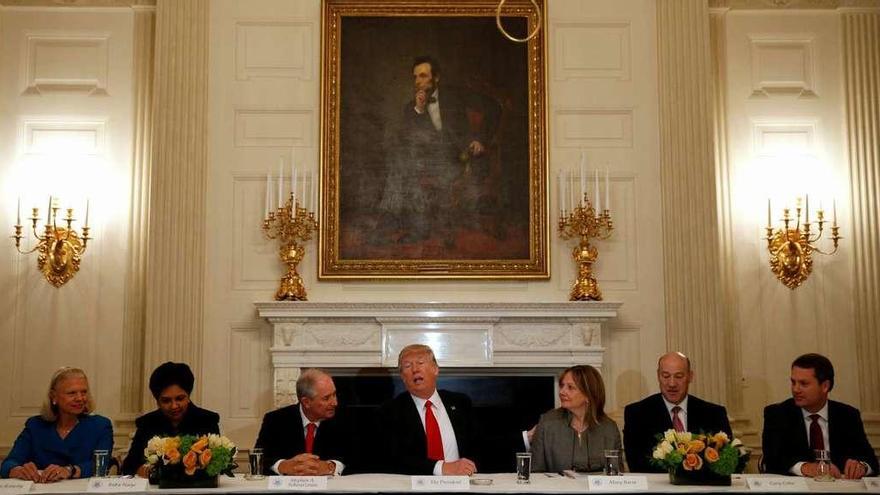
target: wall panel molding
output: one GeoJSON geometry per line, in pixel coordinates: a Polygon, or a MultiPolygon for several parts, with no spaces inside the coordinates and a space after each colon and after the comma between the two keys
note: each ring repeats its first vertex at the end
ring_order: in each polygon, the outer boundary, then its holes
{"type": "Polygon", "coordinates": [[[313,22],[300,20],[266,19],[236,20],[234,25],[235,39],[234,63],[236,80],[248,80],[254,78],[290,78],[310,81],[313,77],[313,58],[317,52],[313,44],[313,32],[316,28],[313,22]],[[286,47],[279,51],[278,47],[286,47]]]}
{"type": "Polygon", "coordinates": [[[239,107],[234,109],[234,146],[238,148],[247,147],[280,147],[285,148],[309,146],[314,143],[315,127],[314,111],[312,107],[274,108],[239,107]]]}
{"type": "Polygon", "coordinates": [[[21,121],[20,133],[22,140],[20,148],[24,154],[42,154],[56,152],[60,144],[68,152],[85,155],[103,155],[106,151],[106,134],[107,120],[99,118],[55,118],[51,119],[24,117],[21,121]]]}
{"type": "Polygon", "coordinates": [[[631,25],[629,21],[612,21],[554,22],[552,26],[555,39],[554,79],[558,80],[579,79],[611,79],[628,82],[631,78],[631,25]]]}
{"type": "Polygon", "coordinates": [[[559,148],[633,148],[634,119],[632,107],[605,107],[577,108],[556,108],[553,112],[555,135],[555,146],[559,148]]]}
{"type": "Polygon", "coordinates": [[[21,66],[23,70],[23,94],[41,94],[58,91],[86,91],[91,96],[106,95],[109,82],[109,33],[54,32],[50,33],[32,32],[24,34],[26,39],[23,45],[25,52],[21,66]]]}
{"type": "Polygon", "coordinates": [[[768,36],[751,36],[750,40],[752,79],[752,97],[766,97],[782,94],[794,94],[801,98],[816,97],[816,63],[813,37],[793,38],[776,38],[768,36]]]}

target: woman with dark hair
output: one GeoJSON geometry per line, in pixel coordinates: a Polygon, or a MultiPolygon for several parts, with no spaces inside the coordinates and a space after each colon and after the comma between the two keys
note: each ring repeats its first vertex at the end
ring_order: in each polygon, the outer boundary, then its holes
{"type": "Polygon", "coordinates": [[[194,384],[194,376],[188,365],[181,363],[166,362],[155,369],[150,377],[149,388],[157,402],[157,409],[138,418],[135,423],[136,431],[129,450],[122,467],[123,474],[130,475],[136,474],[143,477],[149,477],[149,465],[145,463],[144,451],[150,439],[155,436],[200,435],[214,433],[219,435],[219,417],[217,413],[200,408],[191,402],[190,397],[194,384]]]}
{"type": "Polygon", "coordinates": [[[556,472],[569,469],[577,471],[601,471],[604,466],[604,449],[621,449],[621,436],[616,423],[604,413],[605,397],[605,390],[602,378],[597,369],[587,365],[579,365],[564,370],[559,379],[559,397],[561,406],[542,415],[536,429],[531,448],[532,458],[532,470],[538,472],[556,472]]]}
{"type": "Polygon", "coordinates": [[[30,417],[26,422],[25,428],[16,440],[9,454],[0,467],[0,477],[22,479],[42,483],[91,476],[93,450],[111,451],[113,446],[112,422],[107,418],[93,414],[95,403],[90,393],[87,377],[81,369],[64,367],[56,371],[51,378],[48,391],[39,416],[30,417]]]}

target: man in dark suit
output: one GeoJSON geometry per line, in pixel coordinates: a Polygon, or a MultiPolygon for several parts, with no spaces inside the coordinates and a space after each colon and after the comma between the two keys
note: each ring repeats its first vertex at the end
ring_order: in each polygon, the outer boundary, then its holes
{"type": "Polygon", "coordinates": [[[439,370],[432,348],[425,345],[415,344],[402,349],[398,358],[398,366],[406,391],[381,406],[380,410],[381,434],[384,441],[386,470],[393,473],[413,475],[461,475],[468,476],[476,472],[476,465],[472,460],[474,451],[477,447],[474,437],[474,424],[471,414],[472,404],[469,398],[463,394],[435,389],[439,370]]]}
{"type": "Polygon", "coordinates": [[[627,464],[631,472],[662,472],[663,470],[650,464],[652,452],[658,441],[657,435],[669,430],[711,433],[723,431],[732,439],[732,432],[725,408],[688,394],[689,383],[694,379],[689,358],[680,352],[671,352],[661,356],[658,362],[657,376],[661,393],[651,395],[641,401],[625,406],[624,445],[627,464]]]}
{"type": "Polygon", "coordinates": [[[336,416],[337,402],[336,389],[332,379],[326,372],[318,369],[306,369],[296,382],[298,405],[289,406],[267,413],[264,417],[255,447],[264,448],[264,470],[265,474],[296,475],[339,475],[345,470],[346,454],[350,437],[346,435],[340,421],[336,416]]]}
{"type": "Polygon", "coordinates": [[[404,105],[401,120],[393,141],[388,146],[391,159],[380,209],[389,214],[389,224],[405,233],[404,241],[420,241],[434,235],[453,242],[455,226],[475,224],[479,211],[488,208],[480,186],[489,174],[488,147],[497,130],[502,107],[495,101],[479,93],[448,85],[440,86],[441,74],[438,62],[432,56],[419,56],[413,60],[413,98],[404,105]]]}
{"type": "Polygon", "coordinates": [[[796,358],[791,367],[791,398],[780,403],[767,406],[764,411],[763,448],[763,461],[768,472],[813,477],[816,473],[817,465],[814,458],[813,450],[830,450],[832,476],[857,479],[878,474],[878,461],[868,441],[859,411],[853,407],[827,398],[834,385],[834,371],[830,360],[820,354],[806,354],[796,358]]]}

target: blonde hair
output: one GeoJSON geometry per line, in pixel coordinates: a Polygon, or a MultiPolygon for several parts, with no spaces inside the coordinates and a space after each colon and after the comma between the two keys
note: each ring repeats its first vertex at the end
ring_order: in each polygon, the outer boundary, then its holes
{"type": "MultiPolygon", "coordinates": [[[[47,393],[40,411],[40,415],[45,421],[54,422],[58,420],[58,406],[52,400],[52,393],[56,388],[60,382],[69,378],[81,378],[85,380],[88,387],[88,379],[85,373],[82,369],[71,367],[62,367],[54,372],[50,381],[47,393]]],[[[95,401],[90,391],[88,391],[86,404],[83,413],[88,414],[95,410],[95,401]]]]}
{"type": "Polygon", "coordinates": [[[401,362],[403,357],[410,354],[425,354],[429,355],[434,365],[437,365],[437,361],[433,351],[431,347],[423,344],[411,344],[404,347],[400,352],[398,358],[398,368],[401,369],[401,362]]]}

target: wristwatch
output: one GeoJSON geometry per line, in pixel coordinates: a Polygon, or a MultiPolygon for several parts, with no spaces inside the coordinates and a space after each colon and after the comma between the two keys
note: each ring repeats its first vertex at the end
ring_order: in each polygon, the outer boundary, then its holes
{"type": "Polygon", "coordinates": [[[72,479],[74,477],[75,469],[75,465],[71,464],[64,467],[69,471],[69,475],[68,479],[72,479]]]}
{"type": "Polygon", "coordinates": [[[870,465],[867,462],[863,461],[860,460],[859,462],[865,470],[865,473],[868,473],[870,469],[870,465]]]}

